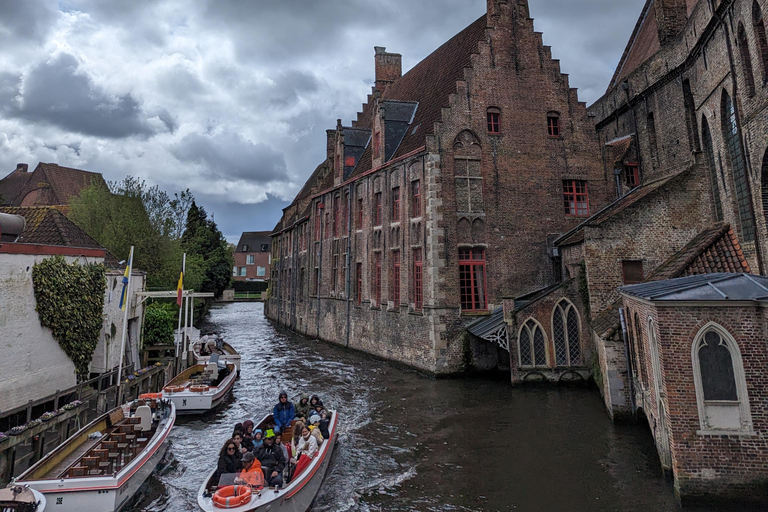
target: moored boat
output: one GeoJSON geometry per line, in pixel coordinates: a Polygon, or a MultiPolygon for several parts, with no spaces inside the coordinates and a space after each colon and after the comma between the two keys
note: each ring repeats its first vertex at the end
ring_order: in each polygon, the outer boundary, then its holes
{"type": "Polygon", "coordinates": [[[18,477],[14,483],[18,485],[26,485],[44,495],[50,508],[62,512],[80,512],[91,511],[108,512],[121,510],[149,476],[163,457],[168,445],[168,436],[175,421],[176,413],[173,403],[160,399],[156,394],[142,395],[140,399],[106,413],[95,419],[18,477]]]}
{"type": "MultiPolygon", "coordinates": [[[[204,512],[219,512],[226,509],[238,512],[264,512],[278,509],[287,512],[305,512],[310,509],[317,495],[329,467],[338,436],[338,415],[336,411],[329,411],[330,417],[329,431],[330,437],[323,442],[314,458],[299,474],[294,474],[290,482],[278,489],[268,488],[252,491],[245,486],[219,486],[215,467],[202,484],[198,492],[198,504],[204,512]],[[221,495],[234,495],[233,506],[225,506],[227,500],[217,499],[217,491],[221,495]]],[[[263,429],[272,422],[272,415],[268,415],[260,423],[258,427],[263,429]]]]}
{"type": "Polygon", "coordinates": [[[233,388],[237,375],[235,363],[222,363],[218,361],[218,354],[213,354],[208,364],[200,364],[192,366],[167,383],[163,388],[162,397],[173,402],[179,415],[194,414],[200,414],[210,411],[223,402],[233,388]]]}
{"type": "Polygon", "coordinates": [[[214,334],[212,335],[203,335],[199,340],[192,343],[192,347],[195,359],[198,364],[206,364],[210,361],[212,354],[217,354],[222,362],[235,364],[236,369],[238,376],[240,373],[241,357],[233,347],[222,339],[219,335],[214,334]]]}
{"type": "Polygon", "coordinates": [[[43,512],[46,505],[46,500],[42,493],[31,488],[27,485],[10,484],[6,489],[0,489],[0,510],[4,512],[43,512]]]}

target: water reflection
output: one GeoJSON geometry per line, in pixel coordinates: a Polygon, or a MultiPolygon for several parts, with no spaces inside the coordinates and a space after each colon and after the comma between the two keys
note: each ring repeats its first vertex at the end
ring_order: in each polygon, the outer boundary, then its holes
{"type": "Polygon", "coordinates": [[[671,485],[663,479],[649,433],[640,426],[614,426],[606,416],[600,396],[593,389],[511,388],[507,381],[460,380],[433,380],[417,372],[327,344],[311,341],[277,329],[264,319],[261,304],[241,303],[214,308],[205,330],[219,332],[243,355],[241,378],[236,384],[232,401],[206,417],[180,418],[173,432],[167,463],[149,483],[145,495],[134,508],[156,511],[196,510],[196,493],[206,473],[215,465],[218,451],[236,422],[259,418],[275,403],[282,388],[295,398],[302,392],[317,393],[326,404],[341,411],[340,438],[333,462],[314,511],[585,511],[677,511],[671,485]]]}

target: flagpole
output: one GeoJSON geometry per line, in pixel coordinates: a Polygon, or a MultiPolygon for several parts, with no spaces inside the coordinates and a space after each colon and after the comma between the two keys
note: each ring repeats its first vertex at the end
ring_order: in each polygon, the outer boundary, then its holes
{"type": "Polygon", "coordinates": [[[124,353],[128,327],[128,317],[131,288],[130,290],[134,252],[134,246],[131,246],[129,258],[127,264],[128,268],[126,269],[127,279],[124,301],[124,313],[121,344],[120,353],[120,362],[118,372],[118,387],[116,399],[116,406],[121,406],[120,400],[121,402],[122,384],[122,373],[124,353]]]}
{"type": "MultiPolygon", "coordinates": [[[[178,340],[176,344],[176,351],[177,367],[176,372],[180,371],[179,357],[180,353],[180,346],[182,333],[181,326],[183,306],[183,288],[182,289],[182,302],[179,306],[179,310],[178,327],[177,331],[178,333],[178,340]]],[[[183,253],[182,275],[185,271],[186,253],[183,253]]],[[[183,281],[181,286],[183,287],[183,281]]]]}

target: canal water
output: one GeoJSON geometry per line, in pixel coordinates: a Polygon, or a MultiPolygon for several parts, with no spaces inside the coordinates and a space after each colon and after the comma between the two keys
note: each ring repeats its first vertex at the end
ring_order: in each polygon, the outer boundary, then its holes
{"type": "Polygon", "coordinates": [[[213,308],[204,332],[220,332],[243,356],[241,377],[235,386],[232,399],[215,412],[200,418],[180,418],[171,435],[171,445],[164,465],[152,476],[135,505],[134,510],[179,512],[197,509],[196,493],[206,474],[215,466],[219,450],[236,423],[249,419],[258,420],[276,403],[279,391],[285,389],[292,398],[303,392],[320,395],[325,404],[339,410],[341,421],[339,443],[330,469],[313,511],[562,511],[573,512],[646,511],[678,511],[671,484],[662,476],[649,432],[641,426],[612,425],[596,390],[553,388],[513,389],[506,380],[434,380],[418,372],[329,344],[312,341],[274,327],[264,317],[261,303],[237,303],[213,308]]]}

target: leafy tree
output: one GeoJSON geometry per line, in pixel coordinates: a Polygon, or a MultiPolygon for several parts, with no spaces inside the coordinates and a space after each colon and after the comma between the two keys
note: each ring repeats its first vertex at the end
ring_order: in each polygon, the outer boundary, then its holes
{"type": "Polygon", "coordinates": [[[193,200],[188,212],[185,231],[182,237],[182,246],[188,255],[188,263],[191,255],[201,257],[204,264],[205,276],[201,284],[200,291],[214,293],[215,297],[220,297],[222,293],[229,283],[233,266],[233,255],[223,235],[213,220],[209,219],[203,207],[198,207],[193,200]]]}
{"type": "Polygon", "coordinates": [[[144,327],[144,345],[174,345],[174,333],[177,313],[173,310],[178,309],[172,304],[154,302],[148,305],[145,310],[144,327]]]}
{"type": "Polygon", "coordinates": [[[109,182],[109,187],[111,192],[122,196],[139,198],[144,206],[151,223],[162,236],[174,240],[180,239],[185,229],[187,213],[194,200],[192,193],[187,189],[179,193],[175,193],[173,199],[157,185],[149,187],[144,180],[129,176],[118,182],[109,182]]]}

